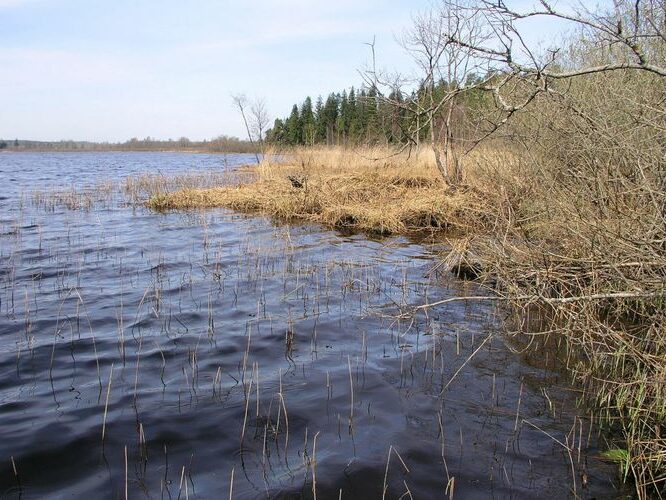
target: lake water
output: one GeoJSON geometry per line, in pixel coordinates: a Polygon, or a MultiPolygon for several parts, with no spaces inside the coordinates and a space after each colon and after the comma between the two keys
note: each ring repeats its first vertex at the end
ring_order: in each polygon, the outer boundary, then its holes
{"type": "Polygon", "coordinates": [[[186,213],[153,213],[122,192],[127,176],[222,172],[252,161],[252,156],[154,153],[0,153],[0,498],[230,498],[553,498],[614,496],[615,467],[597,460],[596,432],[575,405],[576,392],[543,359],[549,351],[521,355],[502,330],[502,314],[489,302],[449,302],[410,319],[398,317],[407,307],[449,298],[485,294],[476,284],[457,279],[436,264],[445,244],[397,237],[379,240],[336,232],[317,226],[282,223],[221,209],[186,213]]]}

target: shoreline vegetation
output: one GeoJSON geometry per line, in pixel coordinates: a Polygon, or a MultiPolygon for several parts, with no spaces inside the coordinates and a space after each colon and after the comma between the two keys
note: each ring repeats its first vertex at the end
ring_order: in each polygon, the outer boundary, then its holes
{"type": "Polygon", "coordinates": [[[5,152],[173,152],[196,153],[258,153],[260,149],[258,144],[254,144],[247,140],[223,135],[209,140],[194,141],[184,137],[174,140],[159,140],[148,137],[143,139],[133,138],[127,141],[115,143],[65,140],[57,141],[39,141],[15,139],[11,140],[5,139],[0,139],[0,153],[5,152]]]}
{"type": "MultiPolygon", "coordinates": [[[[315,148],[296,148],[279,152],[269,151],[259,165],[248,165],[242,169],[243,177],[214,187],[198,188],[187,187],[163,192],[157,184],[146,192],[153,192],[146,205],[157,211],[222,207],[245,212],[262,214],[285,220],[297,220],[323,224],[330,227],[384,236],[427,231],[470,231],[481,226],[489,208],[487,201],[480,195],[484,185],[470,185],[460,189],[447,189],[434,166],[432,151],[425,149],[411,155],[380,147],[368,148],[319,147],[315,148]]],[[[492,161],[477,168],[493,168],[492,161]]]]}

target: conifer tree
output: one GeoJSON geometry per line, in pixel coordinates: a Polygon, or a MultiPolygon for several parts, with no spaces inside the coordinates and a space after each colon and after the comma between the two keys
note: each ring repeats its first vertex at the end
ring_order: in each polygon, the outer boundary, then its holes
{"type": "Polygon", "coordinates": [[[302,138],[301,143],[309,146],[314,145],[315,141],[316,128],[315,127],[315,120],[312,107],[312,99],[308,96],[303,103],[301,107],[300,118],[302,129],[302,138]]]}
{"type": "Polygon", "coordinates": [[[266,131],[266,141],[270,143],[282,143],[286,142],[286,129],[284,121],[278,118],[274,122],[273,128],[266,131]]]}
{"type": "Polygon", "coordinates": [[[348,140],[349,124],[349,109],[348,98],[346,90],[341,93],[340,99],[340,109],[338,123],[338,128],[341,135],[343,144],[347,144],[348,140]]]}
{"type": "Polygon", "coordinates": [[[315,143],[320,144],[325,143],[326,139],[326,124],[324,110],[324,105],[323,100],[321,96],[319,96],[316,103],[315,108],[315,130],[316,128],[315,143]]]}
{"type": "Polygon", "coordinates": [[[326,145],[332,145],[336,143],[336,124],[338,116],[338,103],[335,94],[331,93],[328,97],[324,106],[323,113],[326,126],[326,145]]]}
{"type": "Polygon", "coordinates": [[[294,104],[290,115],[286,123],[286,142],[291,145],[299,145],[301,142],[302,132],[299,112],[297,104],[294,104]]]}

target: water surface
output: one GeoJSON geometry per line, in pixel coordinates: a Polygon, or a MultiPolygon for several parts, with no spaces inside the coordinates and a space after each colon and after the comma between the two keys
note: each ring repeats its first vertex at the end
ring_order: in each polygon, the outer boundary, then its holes
{"type": "Polygon", "coordinates": [[[443,299],[485,293],[475,284],[458,280],[436,265],[442,243],[414,242],[402,237],[374,240],[358,235],[343,235],[318,226],[281,224],[224,210],[157,214],[134,202],[121,192],[125,177],[146,173],[221,172],[252,160],[252,156],[149,153],[13,154],[0,154],[0,350],[0,497],[189,498],[233,498],[552,498],[613,496],[614,468],[598,461],[594,429],[575,406],[575,393],[557,371],[546,368],[538,353],[529,358],[511,349],[512,342],[502,331],[502,316],[490,302],[448,302],[414,318],[397,317],[407,307],[443,299]]]}

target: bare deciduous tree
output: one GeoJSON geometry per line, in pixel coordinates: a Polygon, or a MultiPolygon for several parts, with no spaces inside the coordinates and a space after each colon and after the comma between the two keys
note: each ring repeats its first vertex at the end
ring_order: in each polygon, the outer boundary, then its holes
{"type": "MultiPolygon", "coordinates": [[[[641,71],[666,78],[666,4],[661,0],[615,0],[613,9],[603,15],[583,9],[571,12],[558,9],[545,0],[540,0],[540,8],[521,12],[509,8],[503,0],[482,0],[478,2],[463,0],[442,0],[435,8],[414,18],[412,26],[401,41],[419,68],[418,82],[422,89],[410,100],[400,100],[381,95],[383,101],[414,116],[414,124],[408,132],[410,144],[418,144],[421,132],[427,130],[434,150],[437,167],[447,184],[454,185],[462,180],[460,158],[489,136],[493,135],[517,113],[525,109],[541,94],[556,95],[555,82],[598,73],[622,70],[641,71]],[[520,20],[545,16],[570,24],[578,29],[589,43],[604,47],[608,56],[597,62],[587,60],[576,62],[563,56],[557,47],[539,54],[527,43],[520,29],[520,20]],[[496,107],[494,114],[483,118],[473,125],[478,130],[473,138],[463,139],[458,131],[461,122],[455,115],[461,95],[472,90],[482,90],[492,94],[496,107]]],[[[380,80],[374,68],[366,74],[366,82],[377,88],[382,85],[395,95],[395,80],[380,80]]]]}
{"type": "MultiPolygon", "coordinates": [[[[232,101],[239,111],[242,117],[250,143],[254,146],[255,141],[259,143],[261,155],[265,154],[265,149],[264,136],[270,120],[264,98],[259,98],[250,103],[244,94],[236,94],[232,96],[232,101]],[[249,117],[248,114],[248,106],[249,108],[249,117]]],[[[257,163],[261,162],[259,155],[256,151],[255,156],[257,163]]]]}
{"type": "Polygon", "coordinates": [[[472,3],[465,0],[449,0],[441,2],[438,7],[414,17],[412,27],[402,36],[401,44],[412,57],[419,71],[415,79],[402,79],[395,76],[378,78],[376,71],[368,72],[366,78],[375,88],[384,87],[390,91],[379,94],[382,100],[389,105],[403,110],[414,117],[414,123],[406,133],[411,144],[419,145],[421,134],[427,130],[435,156],[436,165],[443,179],[451,186],[458,184],[463,179],[458,155],[468,152],[471,148],[463,146],[454,114],[459,108],[459,97],[466,92],[483,87],[488,81],[474,76],[490,74],[487,60],[476,57],[473,47],[485,43],[489,37],[489,27],[485,25],[477,10],[471,8],[472,3]],[[413,93],[413,99],[403,100],[400,87],[406,84],[418,84],[420,91],[413,93]],[[453,36],[467,43],[453,43],[453,36]]]}
{"type": "Polygon", "coordinates": [[[270,118],[266,106],[264,98],[258,98],[250,105],[250,117],[251,129],[260,145],[262,156],[265,152],[264,139],[266,129],[268,128],[270,118]]]}
{"type": "Polygon", "coordinates": [[[508,7],[503,0],[492,1],[483,0],[477,7],[467,7],[470,16],[481,18],[492,28],[491,35],[484,42],[472,41],[450,31],[446,34],[447,43],[469,50],[472,58],[486,61],[490,69],[501,76],[482,88],[493,93],[497,107],[507,114],[496,124],[491,133],[505,123],[512,115],[528,106],[539,93],[553,93],[553,82],[599,73],[623,70],[643,71],[666,78],[666,4],[661,0],[614,0],[612,11],[600,14],[583,8],[570,13],[558,9],[546,0],[539,0],[541,8],[521,12],[508,7]],[[560,48],[552,48],[540,54],[527,44],[518,26],[521,20],[539,17],[562,21],[576,28],[587,43],[603,48],[605,52],[604,60],[597,62],[588,60],[576,61],[562,56],[560,48]],[[515,103],[506,88],[513,89],[517,82],[532,90],[523,93],[515,103]]]}
{"type": "Polygon", "coordinates": [[[472,49],[477,57],[488,58],[500,64],[499,69],[518,75],[556,79],[562,79],[602,72],[620,70],[637,70],[646,71],[666,77],[666,64],[663,44],[666,40],[665,3],[661,0],[614,0],[611,12],[599,14],[583,8],[570,13],[559,10],[546,0],[540,0],[541,8],[523,12],[510,9],[503,0],[495,1],[483,0],[478,10],[494,27],[494,36],[487,45],[474,44],[460,38],[454,33],[449,34],[450,42],[472,49]],[[522,19],[545,17],[568,22],[580,30],[587,39],[608,48],[609,62],[568,68],[559,65],[559,48],[551,49],[541,58],[526,43],[516,24],[522,19]]]}

